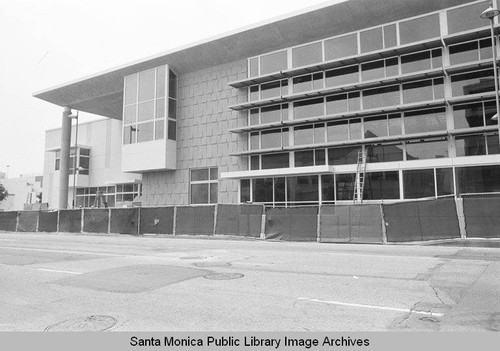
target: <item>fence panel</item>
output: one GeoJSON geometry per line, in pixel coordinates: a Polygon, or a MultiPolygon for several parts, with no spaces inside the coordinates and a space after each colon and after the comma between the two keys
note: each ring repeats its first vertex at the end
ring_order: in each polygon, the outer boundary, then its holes
{"type": "Polygon", "coordinates": [[[176,230],[175,235],[213,235],[214,229],[214,220],[215,206],[179,206],[176,211],[176,230]]]}
{"type": "Polygon", "coordinates": [[[108,233],[109,215],[109,209],[85,209],[83,213],[83,232],[90,233],[108,233]]]}
{"type": "Polygon", "coordinates": [[[217,209],[216,234],[255,237],[260,237],[262,218],[263,210],[263,206],[259,205],[224,205],[220,204],[217,209]]]}
{"type": "Polygon", "coordinates": [[[138,233],[139,208],[124,208],[120,209],[116,208],[110,210],[110,233],[129,234],[137,235],[138,233]]]}
{"type": "Polygon", "coordinates": [[[51,211],[47,212],[40,212],[39,215],[38,232],[55,232],[57,231],[58,223],[58,211],[51,211]]]}
{"type": "Polygon", "coordinates": [[[79,209],[74,210],[59,210],[59,227],[58,232],[62,232],[81,233],[82,230],[81,225],[81,221],[82,211],[83,210],[79,209]]]}
{"type": "Polygon", "coordinates": [[[145,207],[141,208],[140,223],[140,234],[173,234],[174,212],[174,207],[161,207],[155,208],[145,207]]]}
{"type": "Polygon", "coordinates": [[[473,197],[463,196],[463,205],[465,220],[466,236],[472,238],[500,238],[500,195],[491,195],[489,196],[473,197]]]}
{"type": "Polygon", "coordinates": [[[3,231],[16,231],[17,224],[17,220],[18,212],[16,211],[10,211],[8,212],[0,212],[0,230],[3,231]]]}
{"type": "Polygon", "coordinates": [[[288,241],[317,241],[317,224],[318,206],[312,207],[277,208],[267,208],[266,211],[265,236],[266,239],[274,239],[288,241]]]}
{"type": "Polygon", "coordinates": [[[22,211],[20,212],[19,213],[19,217],[17,229],[18,232],[36,232],[37,228],[39,213],[38,211],[22,211]]]}

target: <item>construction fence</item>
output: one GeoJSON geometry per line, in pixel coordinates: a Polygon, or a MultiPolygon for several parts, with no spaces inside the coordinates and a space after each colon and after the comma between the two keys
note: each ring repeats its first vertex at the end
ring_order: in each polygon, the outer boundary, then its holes
{"type": "Polygon", "coordinates": [[[138,235],[151,234],[178,235],[226,235],[284,241],[315,241],[327,243],[373,243],[377,244],[411,242],[460,238],[500,238],[500,195],[495,196],[469,196],[458,199],[448,198],[402,202],[388,204],[326,205],[302,207],[268,207],[253,204],[161,207],[149,207],[47,211],[0,212],[0,231],[35,232],[105,233],[138,235]]]}

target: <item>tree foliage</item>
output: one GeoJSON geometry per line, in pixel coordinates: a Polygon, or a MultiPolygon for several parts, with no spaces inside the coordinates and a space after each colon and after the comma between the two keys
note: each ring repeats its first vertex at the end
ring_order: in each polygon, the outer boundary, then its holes
{"type": "Polygon", "coordinates": [[[4,200],[8,195],[8,192],[2,184],[0,184],[0,202],[4,200]]]}

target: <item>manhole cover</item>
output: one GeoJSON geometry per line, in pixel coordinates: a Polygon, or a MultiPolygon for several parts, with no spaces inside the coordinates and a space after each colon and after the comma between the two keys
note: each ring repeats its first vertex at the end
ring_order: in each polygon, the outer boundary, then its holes
{"type": "Polygon", "coordinates": [[[183,257],[179,257],[179,259],[184,260],[195,260],[206,259],[206,257],[204,256],[185,256],[183,257]]]}
{"type": "Polygon", "coordinates": [[[98,315],[93,315],[95,316],[81,317],[57,323],[46,328],[45,331],[57,331],[92,332],[105,331],[113,327],[117,323],[116,319],[110,316],[98,315]]]}
{"type": "Polygon", "coordinates": [[[214,280],[225,280],[238,279],[244,277],[244,275],[239,273],[210,273],[212,274],[205,275],[204,278],[214,280]]]}

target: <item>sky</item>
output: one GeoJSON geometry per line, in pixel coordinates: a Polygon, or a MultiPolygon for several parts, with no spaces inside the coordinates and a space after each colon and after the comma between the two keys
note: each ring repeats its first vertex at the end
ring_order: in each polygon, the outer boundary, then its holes
{"type": "MultiPolygon", "coordinates": [[[[200,40],[325,2],[321,0],[186,0],[179,1],[155,0],[0,0],[0,172],[8,173],[9,179],[21,175],[43,174],[44,142],[46,129],[60,128],[63,108],[35,98],[31,94],[45,89],[200,40]]],[[[80,124],[102,117],[80,113],[80,124]]]]}

